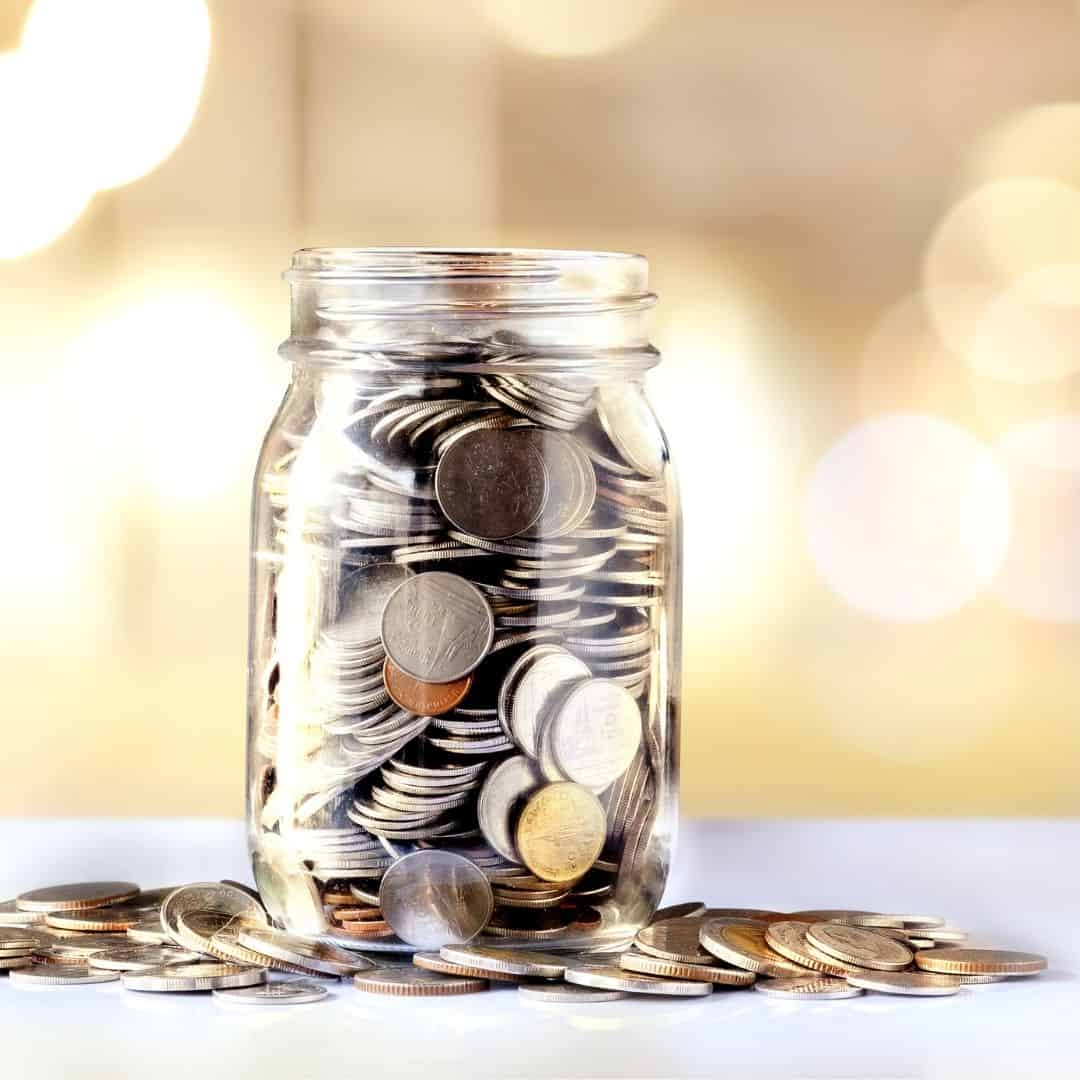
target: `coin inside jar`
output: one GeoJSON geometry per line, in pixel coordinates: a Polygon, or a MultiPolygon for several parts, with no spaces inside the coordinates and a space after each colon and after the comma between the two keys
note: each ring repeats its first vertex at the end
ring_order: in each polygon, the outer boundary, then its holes
{"type": "Polygon", "coordinates": [[[485,539],[499,540],[519,535],[527,530],[539,519],[547,499],[548,481],[544,460],[529,437],[521,431],[477,430],[461,438],[446,450],[439,461],[435,478],[435,491],[441,509],[449,521],[463,531],[485,539]]]}
{"type": "Polygon", "coordinates": [[[592,865],[602,850],[606,834],[606,815],[598,799],[588,789],[573,783],[560,782],[546,785],[530,798],[520,816],[516,831],[516,847],[524,863],[537,877],[549,882],[570,882],[580,879],[592,865]]]}
{"type": "Polygon", "coordinates": [[[450,711],[460,704],[468,694],[474,677],[470,674],[448,683],[430,683],[414,678],[403,671],[388,657],[384,662],[383,675],[385,687],[392,700],[402,708],[414,714],[426,716],[440,716],[450,711]]]}

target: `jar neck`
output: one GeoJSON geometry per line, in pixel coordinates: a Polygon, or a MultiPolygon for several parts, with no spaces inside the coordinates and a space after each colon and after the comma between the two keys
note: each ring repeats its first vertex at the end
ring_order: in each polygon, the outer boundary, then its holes
{"type": "Polygon", "coordinates": [[[294,363],[317,366],[451,366],[458,370],[512,361],[523,370],[598,367],[644,371],[658,359],[648,340],[648,316],[656,297],[647,290],[647,261],[640,256],[609,253],[506,249],[484,250],[430,250],[402,249],[311,249],[297,252],[285,277],[292,290],[292,332],[280,351],[294,363]]]}

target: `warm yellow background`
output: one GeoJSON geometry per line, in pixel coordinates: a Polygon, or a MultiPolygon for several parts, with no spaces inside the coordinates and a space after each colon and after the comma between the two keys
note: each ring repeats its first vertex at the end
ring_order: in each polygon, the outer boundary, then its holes
{"type": "MultiPolygon", "coordinates": [[[[257,445],[287,373],[272,351],[287,332],[287,291],[277,276],[298,245],[394,243],[614,247],[647,253],[661,299],[654,336],[667,355],[652,384],[683,475],[687,533],[683,766],[685,810],[697,814],[1074,814],[1080,809],[1077,645],[1080,625],[1080,456],[1053,439],[1035,474],[1002,473],[1037,490],[1017,492],[1005,580],[989,573],[939,617],[899,622],[880,609],[892,595],[888,560],[908,557],[890,550],[860,609],[826,583],[808,545],[807,493],[829,448],[861,422],[899,411],[943,419],[991,449],[1017,425],[1075,412],[1080,336],[1075,280],[1064,274],[1052,345],[1038,340],[1039,319],[1002,341],[993,379],[972,377],[970,357],[938,340],[917,306],[943,251],[942,221],[964,196],[1017,175],[1080,188],[1080,8],[1071,0],[875,3],[846,0],[506,0],[212,0],[210,65],[194,122],[174,153],[142,178],[97,194],[77,222],[49,247],[0,263],[0,442],[4,456],[0,572],[0,815],[235,814],[242,812],[248,487],[257,445]]],[[[988,258],[1004,274],[1080,263],[1080,216],[1039,204],[1015,209],[1009,187],[993,189],[950,267],[988,258]]],[[[935,535],[941,508],[919,502],[918,485],[948,462],[909,460],[900,479],[933,553],[941,545],[946,584],[994,547],[996,534],[935,535]]],[[[0,50],[17,48],[27,2],[0,7],[0,50]]],[[[0,249],[14,198],[0,177],[0,249]]],[[[871,517],[894,496],[886,482],[864,508],[871,517]]],[[[119,34],[120,54],[143,46],[119,34]]]]}

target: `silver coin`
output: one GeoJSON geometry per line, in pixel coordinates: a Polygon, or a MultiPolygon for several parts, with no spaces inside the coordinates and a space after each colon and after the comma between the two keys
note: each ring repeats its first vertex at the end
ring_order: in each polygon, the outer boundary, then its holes
{"type": "Polygon", "coordinates": [[[308,940],[273,928],[240,930],[238,941],[241,946],[268,957],[299,965],[331,975],[350,975],[374,966],[371,961],[324,942],[308,940]]]}
{"type": "Polygon", "coordinates": [[[87,961],[88,967],[96,970],[121,971],[135,971],[183,963],[191,963],[199,961],[201,956],[197,953],[177,948],[152,945],[132,945],[111,950],[106,950],[90,956],[87,961]]]}
{"type": "Polygon", "coordinates": [[[436,950],[445,945],[466,943],[478,934],[488,922],[494,909],[494,901],[490,884],[481,869],[464,857],[446,851],[423,850],[404,856],[384,874],[379,891],[379,903],[383,916],[400,939],[420,949],[436,950]]]}
{"type": "Polygon", "coordinates": [[[37,924],[45,924],[47,912],[30,911],[19,908],[13,899],[0,903],[0,926],[25,927],[37,924]]]}
{"type": "Polygon", "coordinates": [[[195,912],[210,912],[239,917],[264,925],[268,923],[266,913],[261,904],[242,889],[219,882],[203,882],[179,887],[167,896],[161,905],[160,920],[163,930],[171,940],[183,945],[178,919],[182,913],[195,912]]]}
{"type": "Polygon", "coordinates": [[[31,949],[39,943],[39,937],[34,934],[29,934],[22,930],[14,928],[0,928],[0,958],[9,950],[31,949]]]}
{"type": "Polygon", "coordinates": [[[214,997],[234,1004],[274,1006],[312,1003],[322,1001],[328,998],[329,992],[326,987],[310,981],[299,980],[276,981],[254,986],[234,989],[219,989],[213,991],[214,997]]]}
{"type": "Polygon", "coordinates": [[[599,989],[621,990],[627,992],[682,997],[692,997],[707,996],[713,992],[713,984],[709,982],[662,978],[637,974],[612,965],[592,964],[581,964],[566,967],[565,978],[567,982],[599,989]]]}
{"type": "Polygon", "coordinates": [[[656,420],[640,386],[636,384],[612,381],[599,387],[597,402],[597,416],[610,441],[626,463],[643,475],[654,478],[662,474],[665,460],[664,444],[656,420]]]}
{"type": "Polygon", "coordinates": [[[556,983],[552,984],[526,984],[518,987],[518,993],[529,999],[546,1002],[576,1004],[599,1003],[629,998],[630,994],[625,991],[615,990],[606,990],[566,983],[556,983]]]}
{"type": "Polygon", "coordinates": [[[36,964],[13,970],[9,974],[10,981],[17,984],[58,986],[69,985],[80,985],[111,982],[120,979],[120,973],[113,971],[92,970],[84,965],[36,964]]]}
{"type": "Polygon", "coordinates": [[[176,964],[134,972],[125,972],[120,976],[126,989],[151,992],[192,992],[251,986],[265,982],[266,968],[213,961],[200,961],[189,964],[176,964]]]}
{"type": "Polygon", "coordinates": [[[455,976],[439,973],[410,964],[406,966],[382,967],[370,972],[358,973],[353,980],[357,989],[365,992],[407,997],[449,996],[486,991],[490,988],[487,980],[468,976],[455,976]]]}
{"type": "Polygon", "coordinates": [[[397,588],[386,603],[382,618],[382,639],[389,657],[405,673],[426,682],[446,683],[462,678],[477,667],[486,655],[494,638],[494,619],[487,601],[475,586],[458,575],[434,571],[414,576],[397,588]]]}
{"type": "Polygon", "coordinates": [[[10,971],[28,967],[36,963],[35,958],[32,950],[25,953],[19,953],[12,950],[0,955],[0,971],[10,971]]]}
{"type": "Polygon", "coordinates": [[[520,433],[520,437],[530,439],[540,454],[547,470],[548,486],[547,499],[540,516],[528,530],[530,535],[542,538],[562,536],[579,526],[592,510],[597,490],[595,474],[591,463],[574,439],[562,432],[534,429],[520,433]]]}
{"type": "Polygon", "coordinates": [[[506,759],[490,771],[481,790],[477,804],[477,816],[480,829],[488,843],[505,859],[515,863],[521,863],[514,842],[514,833],[516,814],[525,799],[543,783],[543,778],[532,761],[520,754],[506,759]]]}
{"type": "Polygon", "coordinates": [[[842,979],[811,975],[791,978],[771,979],[760,980],[754,984],[754,990],[767,996],[792,1001],[817,1001],[847,999],[861,996],[863,991],[857,987],[849,985],[842,979]]]}
{"type": "Polygon", "coordinates": [[[435,477],[436,496],[443,513],[456,528],[484,539],[503,540],[523,533],[536,523],[544,509],[548,493],[548,471],[543,456],[537,451],[528,432],[515,431],[477,430],[453,443],[440,458],[435,477]]]}
{"type": "Polygon", "coordinates": [[[560,772],[569,779],[595,791],[602,791],[624,773],[640,747],[643,733],[641,712],[637,703],[626,689],[607,679],[590,679],[571,689],[555,710],[550,721],[550,745],[560,772]]]}
{"type": "Polygon", "coordinates": [[[384,562],[364,566],[353,572],[342,582],[340,612],[335,622],[324,631],[325,638],[337,644],[354,646],[378,641],[383,610],[391,594],[413,574],[409,569],[392,562],[384,562]]]}
{"type": "Polygon", "coordinates": [[[445,945],[440,950],[441,958],[464,967],[492,972],[551,979],[561,978],[567,967],[567,960],[551,954],[527,950],[507,950],[484,946],[466,945],[445,945]]]}
{"type": "Polygon", "coordinates": [[[858,975],[847,975],[847,982],[854,987],[883,993],[910,996],[950,996],[957,993],[963,984],[960,979],[952,976],[913,971],[876,971],[858,975]]]}
{"type": "Polygon", "coordinates": [[[499,695],[499,714],[509,734],[527,755],[536,759],[539,751],[539,737],[542,721],[553,701],[571,687],[574,683],[589,677],[591,673],[588,665],[562,648],[552,645],[536,645],[523,654],[507,673],[499,695]]]}

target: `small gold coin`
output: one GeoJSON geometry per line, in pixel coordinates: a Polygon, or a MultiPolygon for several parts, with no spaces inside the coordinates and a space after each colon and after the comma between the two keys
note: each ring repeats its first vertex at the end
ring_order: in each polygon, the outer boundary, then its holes
{"type": "Polygon", "coordinates": [[[661,959],[682,963],[710,964],[714,958],[700,943],[700,931],[705,921],[701,916],[664,919],[642,928],[635,937],[635,945],[640,951],[661,959]]]}
{"type": "Polygon", "coordinates": [[[557,782],[544,786],[530,798],[521,813],[516,830],[516,845],[523,862],[541,880],[555,882],[573,882],[582,877],[600,854],[606,839],[606,815],[603,807],[595,795],[582,785],[566,782],[557,782]]]}
{"type": "Polygon", "coordinates": [[[620,954],[619,965],[625,970],[641,974],[664,978],[684,979],[712,983],[719,986],[742,987],[752,985],[756,977],[752,972],[710,964],[683,963],[666,960],[648,954],[631,950],[620,954]]]}
{"type": "Polygon", "coordinates": [[[439,953],[427,952],[413,953],[412,961],[418,967],[443,974],[518,984],[529,982],[527,977],[500,971],[491,971],[475,967],[458,964],[443,958],[439,953]]]}
{"type": "Polygon", "coordinates": [[[799,978],[767,980],[756,983],[754,990],[772,997],[789,1000],[819,1001],[844,999],[857,997],[863,994],[863,990],[850,985],[842,979],[817,976],[799,978]]]}
{"type": "Polygon", "coordinates": [[[765,930],[765,940],[774,949],[789,960],[801,966],[842,979],[849,974],[857,974],[860,970],[855,966],[833,958],[822,952],[808,941],[807,932],[810,924],[792,920],[769,923],[765,930]]]}
{"type": "Polygon", "coordinates": [[[822,922],[811,925],[806,932],[806,939],[809,945],[843,963],[880,971],[901,971],[911,965],[915,954],[905,944],[867,928],[837,923],[822,922]]]}
{"type": "Polygon", "coordinates": [[[137,885],[126,882],[90,882],[59,885],[26,892],[16,898],[16,905],[20,910],[47,912],[68,911],[79,911],[114,904],[124,903],[137,897],[140,891],[137,885]]]}
{"type": "Polygon", "coordinates": [[[736,967],[766,976],[783,978],[807,975],[807,969],[790,961],[771,948],[766,941],[764,924],[754,925],[706,922],[700,932],[700,942],[715,957],[736,967]]]}
{"type": "Polygon", "coordinates": [[[358,990],[374,993],[411,997],[446,996],[482,992],[490,989],[487,979],[447,975],[421,968],[403,967],[383,968],[370,972],[361,972],[354,977],[354,983],[358,990]]]}
{"type": "Polygon", "coordinates": [[[1047,968],[1047,958],[1037,954],[1003,950],[956,948],[947,948],[915,953],[915,964],[922,970],[946,974],[966,975],[970,974],[1011,976],[1036,974],[1047,968]]]}

